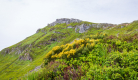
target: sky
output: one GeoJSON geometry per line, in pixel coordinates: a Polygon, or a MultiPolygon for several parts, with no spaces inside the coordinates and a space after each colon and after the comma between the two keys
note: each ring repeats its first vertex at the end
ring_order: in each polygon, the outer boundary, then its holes
{"type": "Polygon", "coordinates": [[[53,22],[57,19],[62,18],[74,18],[79,19],[85,21],[93,22],[98,23],[110,23],[117,24],[124,23],[128,22],[129,23],[135,20],[138,20],[138,0],[0,0],[0,50],[1,50],[12,45],[17,43],[21,41],[27,37],[32,35],[36,33],[37,29],[45,27],[48,23],[52,23],[53,22]]]}

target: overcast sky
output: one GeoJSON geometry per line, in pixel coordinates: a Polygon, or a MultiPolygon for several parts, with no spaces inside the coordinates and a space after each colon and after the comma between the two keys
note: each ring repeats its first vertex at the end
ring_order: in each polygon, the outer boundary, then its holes
{"type": "Polygon", "coordinates": [[[21,41],[27,37],[34,34],[38,28],[42,28],[46,26],[48,23],[52,23],[54,21],[58,18],[75,18],[86,21],[98,23],[111,23],[118,24],[127,22],[131,22],[135,20],[138,20],[138,0],[0,0],[0,50],[4,49],[5,48],[21,41]]]}

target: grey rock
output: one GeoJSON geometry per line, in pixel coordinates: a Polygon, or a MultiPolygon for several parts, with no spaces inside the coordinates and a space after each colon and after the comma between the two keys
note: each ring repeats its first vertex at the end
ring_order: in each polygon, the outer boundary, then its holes
{"type": "Polygon", "coordinates": [[[29,55],[25,58],[28,58],[26,59],[32,61],[32,59],[30,55],[29,55]]]}
{"type": "Polygon", "coordinates": [[[28,46],[31,47],[33,45],[31,44],[28,46]]]}
{"type": "Polygon", "coordinates": [[[78,25],[75,29],[75,32],[77,33],[80,32],[78,33],[83,33],[88,29],[91,27],[86,25],[87,24],[83,24],[79,26],[78,25]]]}
{"type": "Polygon", "coordinates": [[[52,32],[54,33],[63,34],[63,33],[55,31],[52,32]]]}
{"type": "Polygon", "coordinates": [[[92,24],[92,27],[96,27],[97,25],[96,24],[92,24]]]}
{"type": "Polygon", "coordinates": [[[78,23],[82,21],[78,19],[72,19],[74,18],[70,19],[66,18],[62,18],[60,19],[56,19],[56,21],[52,23],[48,24],[48,26],[56,26],[54,25],[64,23],[68,24],[73,22],[76,23],[74,22],[78,23]]]}
{"type": "Polygon", "coordinates": [[[57,39],[56,38],[52,38],[51,41],[57,41],[57,39]]]}
{"type": "Polygon", "coordinates": [[[103,30],[104,29],[107,27],[103,26],[103,30]]]}
{"type": "Polygon", "coordinates": [[[41,64],[40,66],[34,67],[36,68],[28,72],[38,71],[41,67],[41,64]]]}
{"type": "Polygon", "coordinates": [[[43,29],[40,31],[44,33],[46,31],[43,29]]]}
{"type": "Polygon", "coordinates": [[[74,28],[72,26],[68,26],[67,28],[74,28]]]}
{"type": "Polygon", "coordinates": [[[42,29],[39,29],[35,32],[37,33],[42,29]]]}
{"type": "Polygon", "coordinates": [[[17,54],[20,54],[21,52],[21,50],[19,50],[18,49],[17,54]]]}
{"type": "Polygon", "coordinates": [[[83,24],[79,26],[79,30],[80,28],[79,33],[84,33],[85,31],[84,24],[83,24]]]}
{"type": "Polygon", "coordinates": [[[38,67],[35,67],[34,71],[36,71],[42,67],[40,66],[36,66],[38,67]]]}
{"type": "Polygon", "coordinates": [[[14,54],[19,54],[23,52],[18,48],[16,48],[13,50],[17,52],[14,54]]]}
{"type": "Polygon", "coordinates": [[[125,27],[126,26],[121,26],[121,28],[125,27]]]}
{"type": "Polygon", "coordinates": [[[90,26],[85,26],[84,29],[86,30],[90,28],[90,26]]]}
{"type": "Polygon", "coordinates": [[[78,26],[75,28],[75,32],[78,33],[77,29],[78,30],[79,29],[78,26]]]}
{"type": "Polygon", "coordinates": [[[43,28],[41,31],[41,32],[47,34],[47,30],[46,32],[43,28]]]}
{"type": "Polygon", "coordinates": [[[97,28],[100,28],[101,26],[101,24],[99,24],[98,23],[97,28]]]}
{"type": "Polygon", "coordinates": [[[25,53],[25,55],[24,56],[20,56],[19,59],[22,60],[28,60],[32,61],[33,60],[29,54],[25,53]]]}
{"type": "Polygon", "coordinates": [[[5,52],[7,55],[10,51],[10,49],[8,48],[6,48],[5,52]]]}
{"type": "Polygon", "coordinates": [[[103,28],[104,29],[115,25],[111,24],[105,23],[98,23],[100,24],[95,24],[96,26],[96,28],[103,28]]]}

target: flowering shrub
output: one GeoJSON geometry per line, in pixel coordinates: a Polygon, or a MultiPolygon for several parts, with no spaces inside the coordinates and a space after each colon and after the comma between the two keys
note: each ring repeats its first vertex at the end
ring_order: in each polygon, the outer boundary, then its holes
{"type": "Polygon", "coordinates": [[[64,59],[68,59],[72,57],[77,57],[81,55],[85,55],[90,52],[87,51],[91,51],[94,47],[96,43],[97,44],[100,40],[98,39],[103,37],[100,36],[105,36],[105,34],[95,34],[97,35],[92,35],[88,36],[84,39],[77,40],[75,39],[73,43],[59,46],[54,47],[51,51],[49,51],[45,57],[45,59],[47,59],[46,63],[47,62],[48,62],[54,59],[60,58],[64,59]]]}

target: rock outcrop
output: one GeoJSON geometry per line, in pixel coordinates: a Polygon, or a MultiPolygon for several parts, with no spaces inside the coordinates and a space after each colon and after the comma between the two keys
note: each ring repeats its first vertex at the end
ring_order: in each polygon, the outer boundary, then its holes
{"type": "Polygon", "coordinates": [[[57,41],[57,39],[55,38],[51,38],[51,41],[57,41]]]}
{"type": "Polygon", "coordinates": [[[28,60],[32,61],[33,60],[29,53],[25,53],[24,55],[19,57],[20,60],[28,60]]]}
{"type": "Polygon", "coordinates": [[[55,26],[57,24],[66,23],[67,24],[75,22],[78,23],[82,21],[78,19],[74,19],[72,18],[70,19],[66,18],[62,18],[60,19],[56,19],[56,21],[52,23],[48,24],[48,26],[55,26]]]}
{"type": "Polygon", "coordinates": [[[39,29],[35,32],[37,33],[42,29],[39,29]]]}
{"type": "Polygon", "coordinates": [[[78,33],[83,33],[88,29],[91,27],[86,25],[87,24],[83,24],[79,26],[78,25],[75,29],[75,32],[77,33],[80,32],[78,33]]]}
{"type": "Polygon", "coordinates": [[[121,25],[121,29],[122,28],[129,25],[131,23],[123,23],[118,25],[121,25]]]}
{"type": "Polygon", "coordinates": [[[114,24],[102,23],[100,23],[96,25],[96,28],[105,28],[103,29],[114,26],[114,24]]]}
{"type": "Polygon", "coordinates": [[[10,51],[10,49],[8,48],[7,49],[6,47],[5,52],[7,55],[10,51]]]}
{"type": "Polygon", "coordinates": [[[74,28],[72,26],[68,26],[67,28],[74,28]]]}
{"type": "Polygon", "coordinates": [[[75,31],[77,33],[83,33],[88,29],[91,27],[94,28],[103,28],[103,29],[114,26],[114,24],[102,23],[98,23],[100,24],[88,24],[90,25],[86,24],[82,24],[78,26],[76,26],[75,31]]]}

